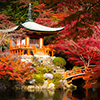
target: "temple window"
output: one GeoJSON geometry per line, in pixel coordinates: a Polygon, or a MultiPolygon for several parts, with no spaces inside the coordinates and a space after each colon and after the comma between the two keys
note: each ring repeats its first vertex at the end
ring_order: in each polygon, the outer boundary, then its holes
{"type": "Polygon", "coordinates": [[[39,39],[38,38],[34,38],[30,37],[30,46],[31,46],[35,45],[38,49],[39,45],[39,39]]]}
{"type": "Polygon", "coordinates": [[[26,45],[25,44],[25,37],[22,37],[22,44],[26,45]]]}

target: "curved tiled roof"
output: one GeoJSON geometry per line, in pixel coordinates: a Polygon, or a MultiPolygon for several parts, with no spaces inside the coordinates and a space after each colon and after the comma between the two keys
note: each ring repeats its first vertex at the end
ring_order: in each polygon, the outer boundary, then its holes
{"type": "Polygon", "coordinates": [[[40,32],[53,32],[62,31],[60,30],[64,29],[64,27],[58,28],[53,28],[41,25],[31,21],[27,21],[29,22],[26,22],[20,25],[22,26],[22,27],[27,29],[30,30],[40,32]]]}
{"type": "Polygon", "coordinates": [[[65,28],[63,27],[57,28],[53,28],[41,25],[36,23],[32,21],[27,21],[27,22],[20,24],[19,25],[12,28],[3,30],[1,28],[0,32],[6,33],[7,32],[12,32],[21,28],[25,28],[25,29],[37,32],[48,32],[46,33],[50,32],[52,33],[53,32],[57,32],[62,30],[63,29],[65,28]]]}

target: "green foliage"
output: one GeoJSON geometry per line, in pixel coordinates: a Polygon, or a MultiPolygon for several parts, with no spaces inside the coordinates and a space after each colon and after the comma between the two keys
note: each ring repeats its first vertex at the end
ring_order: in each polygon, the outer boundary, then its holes
{"type": "Polygon", "coordinates": [[[47,71],[47,69],[40,66],[40,67],[35,68],[37,69],[37,74],[41,73],[42,74],[46,73],[47,71]]]}
{"type": "Polygon", "coordinates": [[[40,67],[36,67],[37,71],[36,73],[39,74],[52,73],[53,69],[50,67],[46,66],[46,67],[42,65],[38,66],[40,67]]]}
{"type": "Polygon", "coordinates": [[[39,4],[39,2],[38,1],[34,1],[33,5],[36,6],[40,5],[39,4]]]}
{"type": "Polygon", "coordinates": [[[55,81],[54,84],[56,89],[59,89],[60,87],[60,83],[61,85],[60,81],[55,81]]]}
{"type": "Polygon", "coordinates": [[[43,74],[34,74],[32,78],[36,80],[35,81],[36,85],[43,85],[45,77],[44,78],[43,74]]]}
{"type": "Polygon", "coordinates": [[[62,69],[66,64],[66,62],[64,58],[60,57],[55,57],[57,58],[54,58],[53,62],[56,66],[60,66],[62,69]]]}
{"type": "Polygon", "coordinates": [[[62,79],[62,75],[59,73],[55,73],[54,75],[54,79],[53,77],[54,81],[58,81],[62,79]]]}
{"type": "Polygon", "coordinates": [[[44,45],[47,45],[51,43],[49,42],[56,40],[57,36],[56,35],[52,35],[48,37],[44,37],[44,45]]]}
{"type": "Polygon", "coordinates": [[[47,73],[52,73],[53,71],[54,70],[50,67],[46,66],[45,68],[47,69],[47,73]]]}

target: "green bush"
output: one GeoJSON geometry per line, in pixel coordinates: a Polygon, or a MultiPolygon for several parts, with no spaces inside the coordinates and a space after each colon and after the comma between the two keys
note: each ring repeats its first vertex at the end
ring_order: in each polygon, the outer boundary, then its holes
{"type": "Polygon", "coordinates": [[[35,79],[36,86],[37,85],[43,85],[45,77],[41,74],[33,74],[33,77],[31,78],[35,79]]]}
{"type": "Polygon", "coordinates": [[[64,58],[60,57],[55,57],[57,58],[54,58],[53,62],[56,66],[60,66],[62,69],[66,64],[66,62],[64,58]]]}
{"type": "Polygon", "coordinates": [[[40,67],[36,67],[37,71],[36,73],[39,74],[52,73],[53,71],[54,70],[50,67],[46,66],[47,67],[43,66],[38,66],[40,67]]]}
{"type": "Polygon", "coordinates": [[[36,73],[39,74],[43,74],[47,73],[47,69],[45,67],[39,66],[40,67],[36,67],[37,71],[36,73]]]}
{"type": "Polygon", "coordinates": [[[61,84],[60,81],[56,81],[55,83],[54,81],[55,88],[57,89],[61,88],[61,84]]]}
{"type": "Polygon", "coordinates": [[[53,68],[46,66],[45,68],[47,69],[47,73],[52,73],[53,72],[53,68]]]}
{"type": "Polygon", "coordinates": [[[55,73],[53,79],[55,80],[53,81],[58,81],[62,79],[62,75],[59,73],[55,73]]]}

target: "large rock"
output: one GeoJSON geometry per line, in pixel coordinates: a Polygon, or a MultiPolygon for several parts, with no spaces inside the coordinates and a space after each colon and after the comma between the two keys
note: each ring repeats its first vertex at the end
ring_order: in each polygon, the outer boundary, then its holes
{"type": "Polygon", "coordinates": [[[67,89],[77,89],[77,86],[76,86],[72,84],[68,84],[67,81],[68,80],[60,80],[62,86],[64,90],[67,89]]]}
{"type": "Polygon", "coordinates": [[[34,86],[33,85],[29,85],[27,88],[27,91],[32,92],[34,92],[34,86]]]}
{"type": "Polygon", "coordinates": [[[29,84],[34,85],[35,85],[35,79],[30,79],[28,82],[29,84]]]}
{"type": "Polygon", "coordinates": [[[49,73],[45,73],[43,76],[50,80],[54,79],[53,78],[53,75],[49,73]]]}
{"type": "Polygon", "coordinates": [[[45,79],[43,86],[42,84],[42,89],[47,89],[48,83],[47,79],[46,81],[45,79]]]}
{"type": "Polygon", "coordinates": [[[20,58],[21,56],[21,61],[24,62],[28,63],[32,63],[32,60],[33,56],[31,55],[21,55],[20,58]]]}
{"type": "Polygon", "coordinates": [[[48,87],[49,90],[54,90],[55,89],[55,85],[52,83],[50,83],[48,87]]]}

